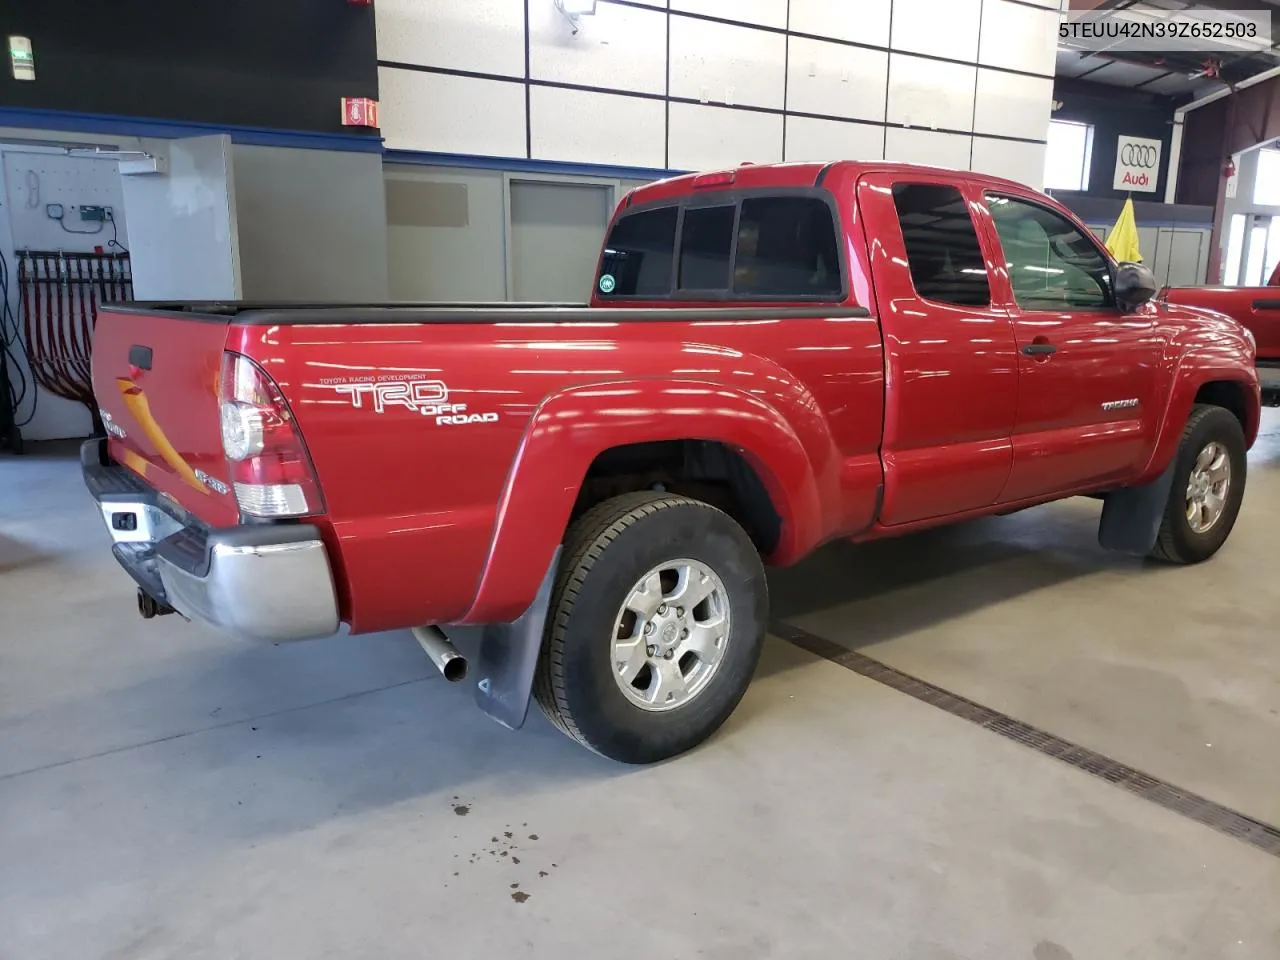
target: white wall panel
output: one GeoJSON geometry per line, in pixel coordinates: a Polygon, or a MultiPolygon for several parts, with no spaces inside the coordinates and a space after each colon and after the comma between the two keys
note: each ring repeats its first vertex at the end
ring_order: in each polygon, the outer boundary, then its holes
{"type": "Polygon", "coordinates": [[[948,63],[893,53],[890,65],[887,121],[916,127],[970,130],[973,118],[975,67],[948,63]]]}
{"type": "MultiPolygon", "coordinates": [[[[638,0],[624,5],[600,1],[595,15],[583,17],[576,35],[548,0],[528,0],[532,158],[567,162],[700,169],[781,158],[785,127],[787,158],[878,157],[887,141],[889,156],[968,167],[969,133],[1039,140],[1046,136],[1059,0],[904,0],[638,0]],[[657,97],[669,88],[672,97],[702,102],[683,104],[537,86],[540,82],[626,90],[657,97]],[[809,116],[789,118],[762,112],[785,109],[809,116]],[[991,70],[963,63],[979,59],[991,70]],[[909,129],[880,129],[885,122],[909,129]],[[789,38],[779,28],[804,35],[789,38]]],[[[383,133],[390,148],[520,158],[525,156],[525,92],[522,85],[386,68],[381,70],[383,133]]],[[[523,77],[525,0],[378,0],[379,58],[433,68],[523,77]]],[[[1035,144],[991,140],[981,148],[995,158],[1004,142],[1010,163],[1024,174],[1037,166],[1035,144]]]]}
{"type": "Polygon", "coordinates": [[[803,162],[827,162],[835,160],[878,160],[883,158],[885,130],[880,125],[789,116],[786,120],[786,137],[785,160],[803,162]]]}
{"type": "Polygon", "coordinates": [[[681,17],[673,17],[671,23],[671,96],[780,109],[783,105],[786,48],[786,37],[781,34],[681,17]]]}
{"type": "Polygon", "coordinates": [[[1041,140],[1046,138],[1051,111],[1053,82],[1051,78],[1038,79],[992,70],[978,69],[977,92],[974,132],[1041,140]]]}
{"type": "Polygon", "coordinates": [[[767,114],[709,106],[672,103],[670,107],[669,154],[670,165],[673,169],[704,170],[731,167],[746,161],[761,163],[780,161],[783,118],[780,114],[767,114]]]}
{"type": "Polygon", "coordinates": [[[787,8],[787,0],[671,0],[670,6],[673,11],[683,11],[748,23],[752,23],[781,29],[786,26],[787,8]]]}
{"type": "Polygon", "coordinates": [[[602,3],[594,16],[582,18],[576,35],[551,2],[530,4],[530,66],[533,79],[662,94],[666,88],[666,14],[659,10],[642,10],[602,3]]]}
{"type": "Polygon", "coordinates": [[[532,149],[535,157],[557,161],[657,168],[664,167],[665,105],[663,101],[562,89],[533,87],[530,100],[532,149]]]}
{"type": "Polygon", "coordinates": [[[380,68],[379,75],[383,135],[388,149],[397,149],[507,157],[526,156],[524,88],[522,84],[464,78],[391,68],[380,68]]]}
{"type": "Polygon", "coordinates": [[[793,111],[880,121],[884,119],[888,53],[803,38],[791,38],[786,109],[793,111]]]}
{"type": "Polygon", "coordinates": [[[1037,189],[1043,189],[1045,145],[987,139],[979,136],[973,138],[972,167],[975,171],[1003,177],[1022,183],[1037,189]]]}
{"type": "Polygon", "coordinates": [[[915,163],[960,170],[968,170],[970,159],[971,137],[923,130],[890,128],[886,132],[885,160],[915,163]]]}
{"type": "Polygon", "coordinates": [[[1055,72],[1059,17],[1054,9],[1036,9],[1023,3],[1013,3],[1006,0],[984,0],[982,7],[981,40],[979,51],[980,63],[1052,76],[1055,72]]]}
{"type": "Polygon", "coordinates": [[[790,31],[879,46],[889,46],[889,25],[891,0],[844,0],[838,3],[831,0],[791,0],[790,19],[790,31]]]}
{"type": "Polygon", "coordinates": [[[524,0],[378,0],[376,17],[378,59],[509,76],[524,76],[524,0]]]}
{"type": "Polygon", "coordinates": [[[392,300],[503,300],[508,296],[504,264],[504,193],[502,172],[482,170],[450,170],[432,166],[384,165],[387,198],[389,295],[392,300]]]}
{"type": "Polygon", "coordinates": [[[894,49],[927,54],[972,62],[976,60],[981,17],[979,12],[983,0],[894,0],[892,16],[892,34],[890,46],[894,49]]]}

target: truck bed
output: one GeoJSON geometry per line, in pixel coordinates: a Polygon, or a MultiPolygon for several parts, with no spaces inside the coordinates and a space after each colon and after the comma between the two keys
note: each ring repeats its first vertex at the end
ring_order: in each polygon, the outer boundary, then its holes
{"type": "Polygon", "coordinates": [[[866,307],[824,304],[745,306],[729,301],[714,306],[593,307],[583,303],[502,302],[448,302],[316,303],[300,302],[136,301],[105,305],[102,311],[134,315],[139,314],[240,325],[377,324],[562,323],[685,322],[739,320],[744,321],[868,317],[871,313],[866,307]]]}

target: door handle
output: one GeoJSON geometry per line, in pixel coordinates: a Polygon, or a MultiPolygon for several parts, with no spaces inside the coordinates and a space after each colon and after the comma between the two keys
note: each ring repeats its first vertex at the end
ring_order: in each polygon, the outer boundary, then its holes
{"type": "Polygon", "coordinates": [[[1021,349],[1021,353],[1027,356],[1038,357],[1045,357],[1056,353],[1057,349],[1055,345],[1047,343],[1033,343],[1025,345],[1021,349]]]}
{"type": "Polygon", "coordinates": [[[152,348],[148,346],[135,344],[130,347],[128,355],[128,362],[130,366],[135,367],[141,370],[151,370],[153,359],[153,352],[152,348]]]}

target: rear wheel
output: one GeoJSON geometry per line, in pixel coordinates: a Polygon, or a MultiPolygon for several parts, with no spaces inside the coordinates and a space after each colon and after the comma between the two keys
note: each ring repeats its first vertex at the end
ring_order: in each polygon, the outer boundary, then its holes
{"type": "Polygon", "coordinates": [[[707,503],[672,495],[643,492],[616,497],[589,510],[570,530],[554,590],[535,683],[535,697],[550,720],[568,735],[608,758],[629,763],[653,763],[692,749],[716,731],[740,702],[758,661],[768,618],[767,588],[762,563],[748,536],[732,518],[707,503]]]}
{"type": "Polygon", "coordinates": [[[1218,551],[1232,531],[1243,499],[1247,470],[1246,447],[1242,428],[1234,415],[1220,406],[1197,405],[1188,419],[1178,453],[1171,489],[1156,544],[1150,555],[1153,559],[1182,564],[1201,563],[1218,551]]]}

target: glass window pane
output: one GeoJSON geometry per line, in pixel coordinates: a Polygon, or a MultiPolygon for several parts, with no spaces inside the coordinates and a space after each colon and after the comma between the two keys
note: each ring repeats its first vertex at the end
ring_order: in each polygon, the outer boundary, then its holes
{"type": "Polygon", "coordinates": [[[1250,231],[1250,236],[1244,286],[1258,286],[1265,285],[1266,278],[1263,274],[1267,229],[1262,226],[1253,226],[1250,231]]]}
{"type": "Polygon", "coordinates": [[[1048,129],[1046,150],[1045,185],[1047,189],[1088,190],[1089,170],[1091,165],[1092,127],[1085,124],[1066,121],[1051,121],[1048,129]]]}
{"type": "Polygon", "coordinates": [[[735,260],[734,292],[740,295],[775,296],[838,296],[842,290],[836,234],[829,206],[817,197],[767,197],[744,200],[739,221],[737,254],[735,260]]]}
{"type": "Polygon", "coordinates": [[[1110,265],[1096,245],[1069,221],[1047,208],[1014,198],[988,195],[987,200],[1003,249],[1016,302],[1027,309],[1104,308],[1113,306],[1110,265]]]}
{"type": "Polygon", "coordinates": [[[927,184],[896,184],[893,193],[913,284],[919,297],[938,302],[969,306],[987,306],[991,302],[986,268],[969,210],[959,190],[949,186],[927,184]]]}
{"type": "Polygon", "coordinates": [[[1229,232],[1227,259],[1224,277],[1224,284],[1231,286],[1240,285],[1240,271],[1243,255],[1245,227],[1245,216],[1241,214],[1232,215],[1229,232]]]}
{"type": "Polygon", "coordinates": [[[1257,174],[1255,179],[1253,200],[1255,204],[1267,206],[1280,206],[1280,150],[1264,149],[1258,152],[1257,174]]]}
{"type": "Polygon", "coordinates": [[[625,215],[618,219],[608,237],[597,282],[597,289],[602,296],[635,296],[660,297],[669,295],[678,208],[672,206],[625,215]]]}
{"type": "Polygon", "coordinates": [[[1262,283],[1267,285],[1280,260],[1280,216],[1270,218],[1268,230],[1267,252],[1262,283]]]}
{"type": "Polygon", "coordinates": [[[681,239],[678,289],[685,290],[728,291],[730,284],[730,262],[736,208],[732,205],[685,209],[681,239]]]}

